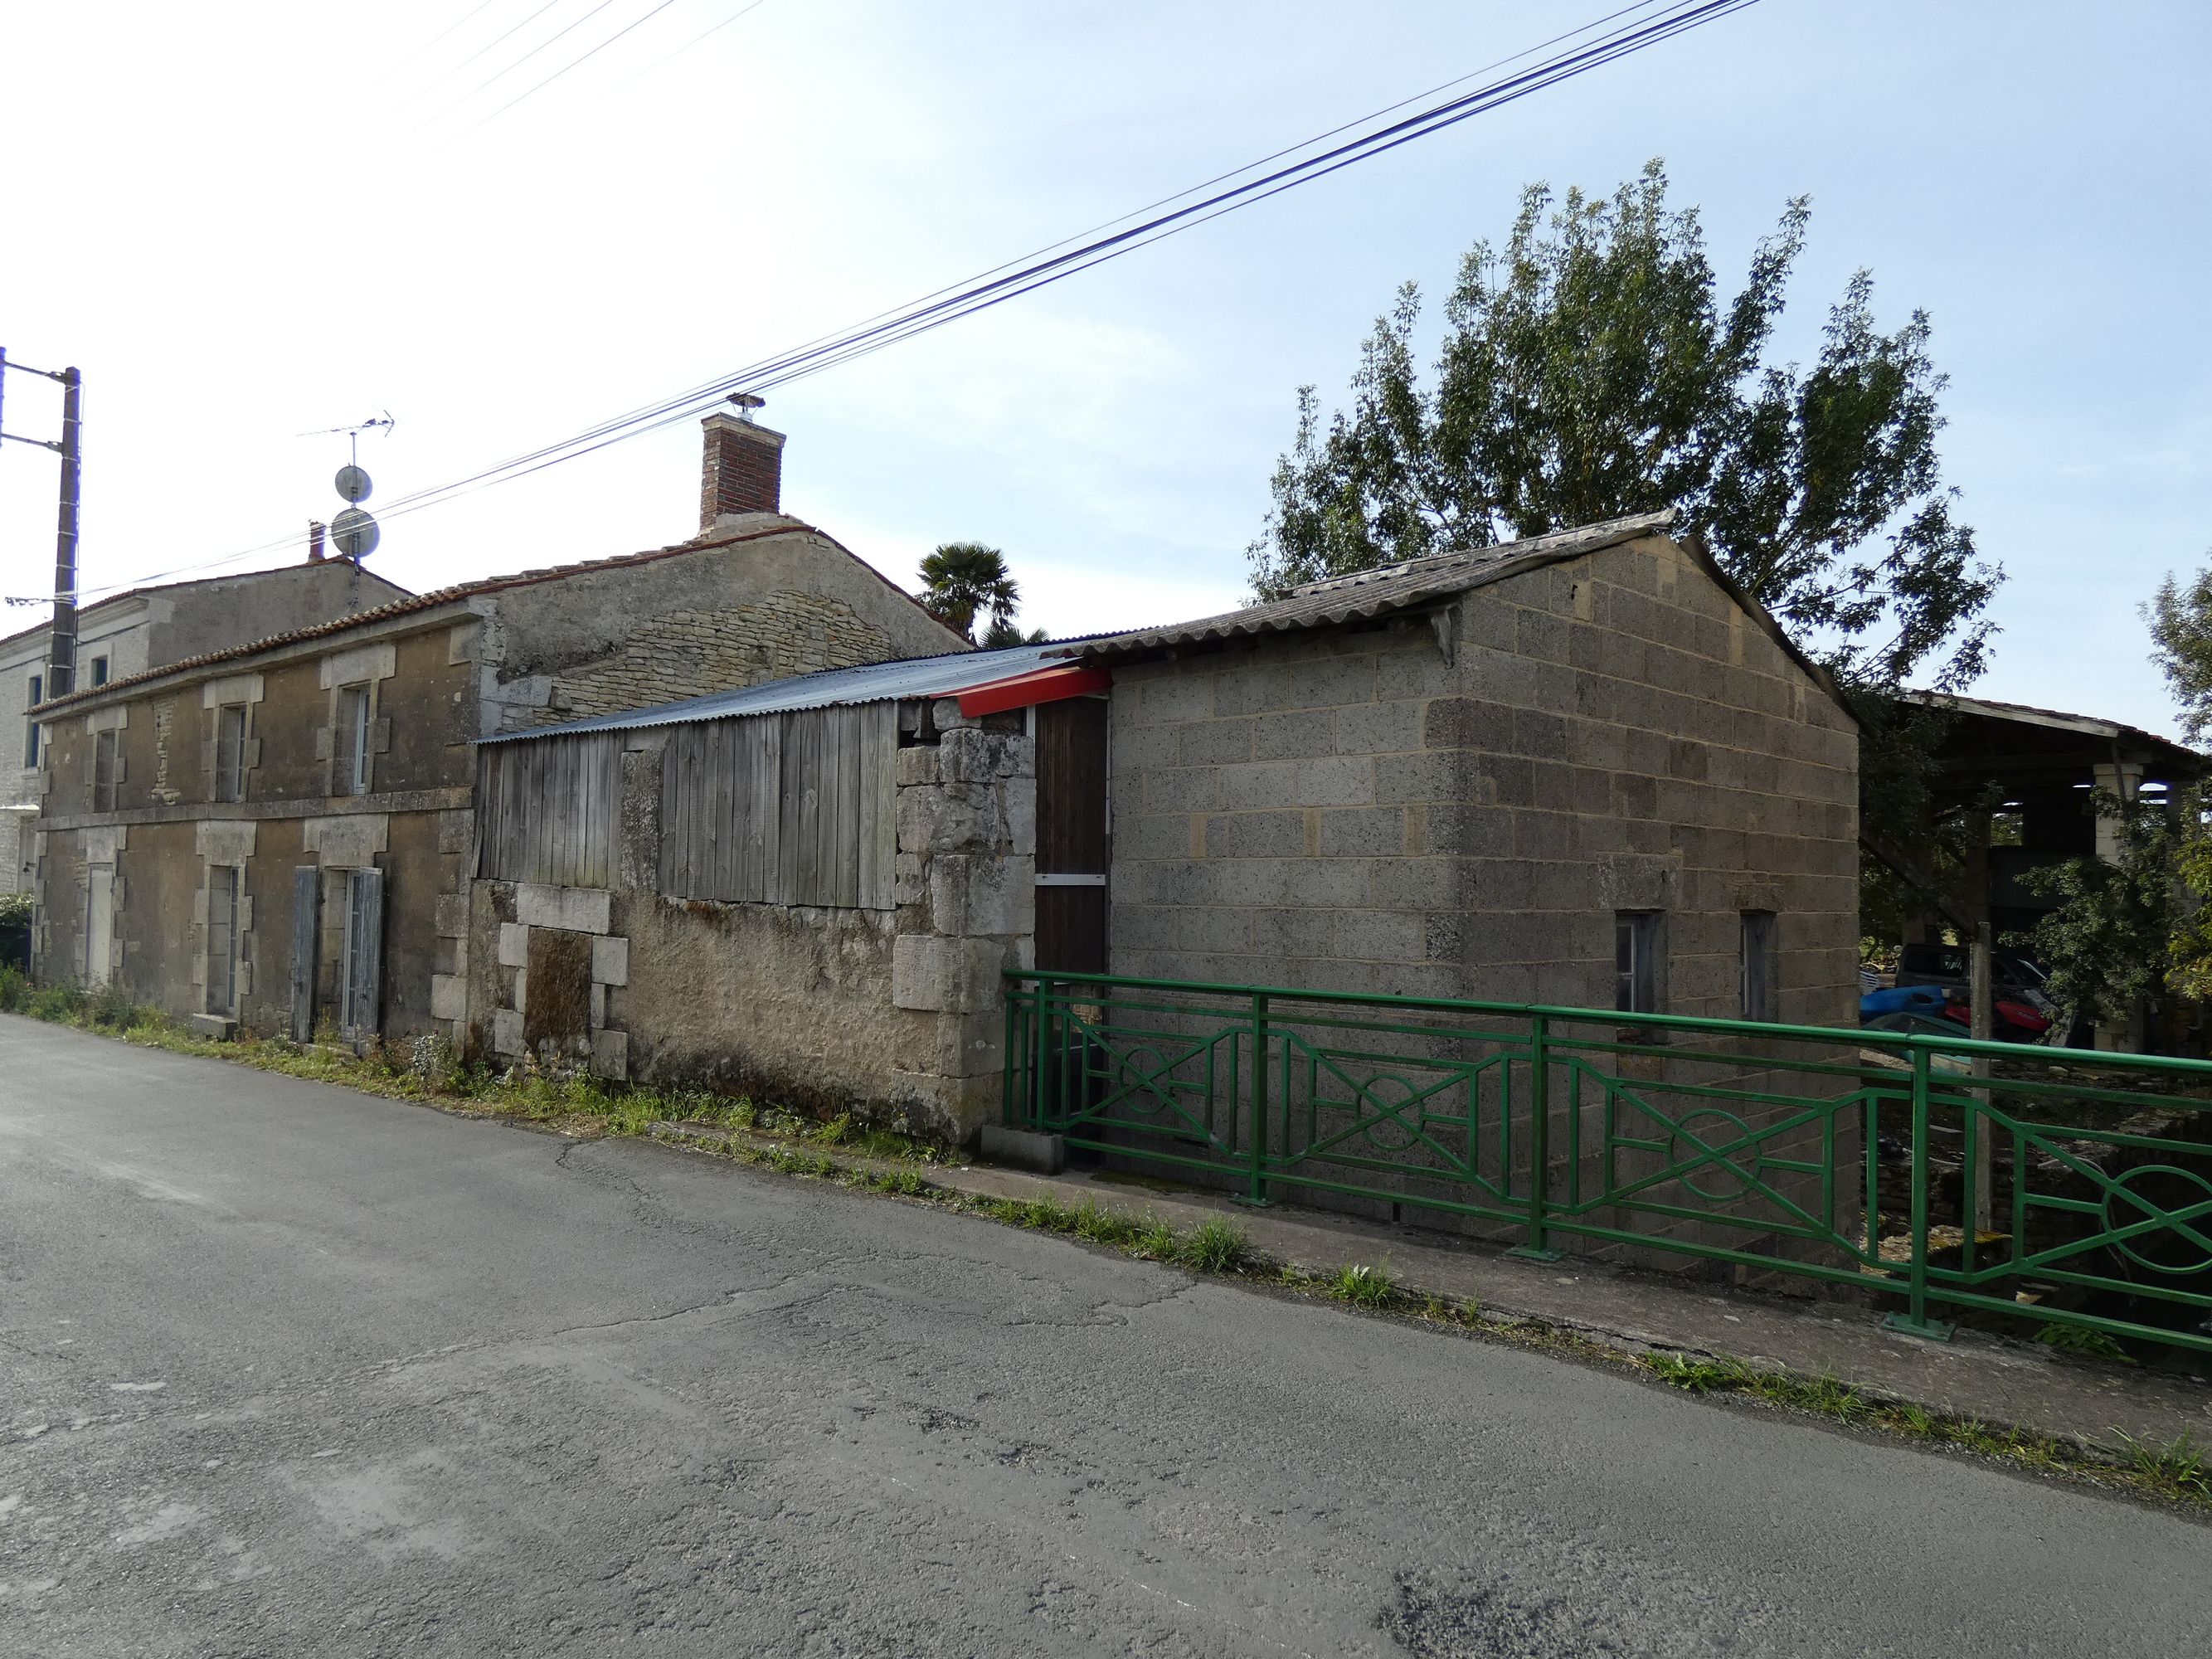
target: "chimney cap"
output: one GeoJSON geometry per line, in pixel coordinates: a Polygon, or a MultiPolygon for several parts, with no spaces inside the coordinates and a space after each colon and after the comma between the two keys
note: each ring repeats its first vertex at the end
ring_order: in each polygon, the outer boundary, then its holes
{"type": "Polygon", "coordinates": [[[749,392],[739,392],[729,395],[727,401],[738,407],[740,412],[738,418],[750,422],[752,418],[752,411],[763,407],[766,400],[758,395],[749,392]]]}

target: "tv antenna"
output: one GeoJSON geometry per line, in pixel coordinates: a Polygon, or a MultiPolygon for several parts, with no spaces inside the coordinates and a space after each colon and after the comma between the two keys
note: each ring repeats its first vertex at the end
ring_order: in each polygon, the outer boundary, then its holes
{"type": "Polygon", "coordinates": [[[348,435],[349,441],[349,462],[335,474],[334,489],[348,505],[331,520],[330,530],[332,543],[343,556],[358,562],[374,552],[380,540],[380,529],[374,517],[358,505],[373,493],[373,478],[358,463],[358,438],[364,432],[380,429],[387,438],[397,422],[387,410],[378,416],[354,424],[298,435],[348,435]]]}

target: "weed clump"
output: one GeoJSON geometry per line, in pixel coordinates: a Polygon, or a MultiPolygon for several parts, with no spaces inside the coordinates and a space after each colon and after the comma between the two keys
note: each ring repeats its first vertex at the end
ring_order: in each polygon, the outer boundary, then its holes
{"type": "Polygon", "coordinates": [[[1324,1280],[1324,1289],[1332,1297],[1364,1309],[1380,1309],[1390,1306],[1399,1297],[1398,1288],[1387,1269],[1361,1265],[1347,1265],[1324,1280]]]}
{"type": "Polygon", "coordinates": [[[1233,1223],[1219,1218],[1209,1218],[1200,1223],[1180,1244],[1178,1257],[1184,1264],[1203,1273],[1238,1273],[1250,1264],[1254,1253],[1248,1235],[1233,1223]]]}

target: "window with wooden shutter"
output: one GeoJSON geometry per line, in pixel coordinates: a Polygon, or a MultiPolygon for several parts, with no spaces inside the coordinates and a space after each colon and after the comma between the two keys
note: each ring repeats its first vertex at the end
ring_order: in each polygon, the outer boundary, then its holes
{"type": "MultiPolygon", "coordinates": [[[[40,758],[41,727],[38,720],[33,720],[26,722],[24,766],[27,769],[38,767],[40,758]]],[[[44,676],[34,674],[29,677],[26,708],[34,707],[43,700],[44,676]]]]}
{"type": "Polygon", "coordinates": [[[245,766],[248,706],[239,703],[223,705],[216,710],[215,799],[219,802],[240,802],[245,799],[245,766]]]}
{"type": "Polygon", "coordinates": [[[384,874],[380,869],[366,868],[349,872],[341,1001],[341,1024],[346,1034],[357,1038],[375,1035],[380,1024],[380,984],[384,874]]]}
{"type": "Polygon", "coordinates": [[[303,1042],[312,1040],[314,1028],[315,999],[320,923],[321,871],[317,866],[295,866],[293,917],[291,994],[291,1032],[295,1041],[303,1042]]]}
{"type": "Polygon", "coordinates": [[[236,989],[239,942],[238,910],[240,870],[234,866],[210,866],[208,876],[206,1007],[210,1013],[234,1016],[237,1013],[236,989]]]}

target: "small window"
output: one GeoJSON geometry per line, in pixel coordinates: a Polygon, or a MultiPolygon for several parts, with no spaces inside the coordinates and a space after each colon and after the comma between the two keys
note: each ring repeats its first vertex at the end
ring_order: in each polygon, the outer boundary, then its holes
{"type": "Polygon", "coordinates": [[[1778,1018],[1777,915],[1769,911],[1747,911],[1741,914],[1741,1017],[1747,1021],[1771,1022],[1778,1018]]]}
{"type": "Polygon", "coordinates": [[[370,766],[371,689],[367,684],[342,687],[338,697],[337,720],[334,746],[333,793],[338,794],[363,794],[368,792],[370,766]]]}
{"type": "Polygon", "coordinates": [[[244,801],[247,720],[247,706],[240,703],[223,705],[216,712],[216,768],[213,798],[219,802],[244,801]]]}
{"type": "Polygon", "coordinates": [[[1659,1012],[1663,913],[1656,911],[1624,911],[1616,913],[1616,1010],[1649,1014],[1659,1012]]]}
{"type": "Polygon", "coordinates": [[[103,654],[92,658],[90,661],[90,685],[94,688],[105,686],[109,681],[109,656],[103,654]]]}
{"type": "Polygon", "coordinates": [[[113,727],[94,733],[93,751],[92,811],[110,811],[117,808],[117,744],[118,733],[113,727]]]}
{"type": "MultiPolygon", "coordinates": [[[[24,765],[27,769],[40,765],[42,729],[38,720],[27,720],[26,728],[24,765]]],[[[34,707],[43,701],[44,678],[43,675],[35,674],[29,676],[26,708],[34,707]]]]}

